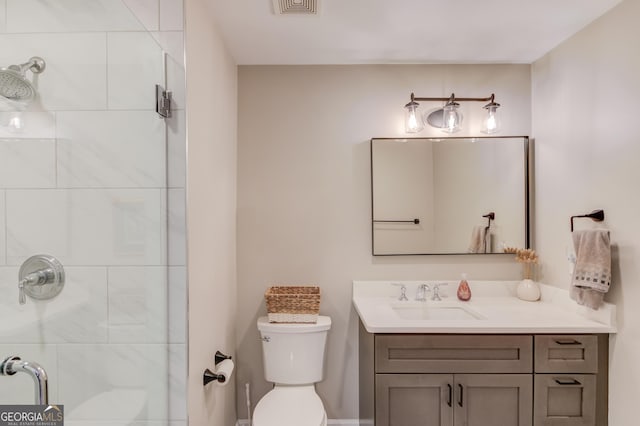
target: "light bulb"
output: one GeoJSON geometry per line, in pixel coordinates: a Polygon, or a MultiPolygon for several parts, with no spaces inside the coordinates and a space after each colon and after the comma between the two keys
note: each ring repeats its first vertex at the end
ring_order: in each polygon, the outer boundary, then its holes
{"type": "Polygon", "coordinates": [[[482,132],[487,134],[491,134],[496,133],[500,130],[500,126],[499,115],[497,109],[501,106],[494,102],[492,102],[484,107],[487,111],[487,115],[483,122],[482,132]]]}
{"type": "Polygon", "coordinates": [[[461,114],[458,112],[459,104],[455,102],[448,102],[443,108],[443,125],[442,130],[448,133],[452,133],[456,132],[460,130],[460,125],[462,118],[461,114]]]}
{"type": "Polygon", "coordinates": [[[424,127],[423,123],[418,111],[419,103],[412,101],[405,105],[405,131],[408,133],[416,133],[421,131],[424,127]]]}
{"type": "Polygon", "coordinates": [[[495,131],[497,128],[497,121],[495,115],[490,113],[487,119],[486,124],[487,132],[491,133],[495,131]]]}

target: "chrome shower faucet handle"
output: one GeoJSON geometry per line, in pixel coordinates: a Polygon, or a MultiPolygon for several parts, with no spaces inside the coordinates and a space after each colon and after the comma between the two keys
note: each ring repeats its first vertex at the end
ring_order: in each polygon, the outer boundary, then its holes
{"type": "Polygon", "coordinates": [[[22,265],[19,272],[19,280],[18,284],[19,290],[19,304],[26,304],[26,296],[39,300],[45,300],[53,298],[61,292],[64,286],[65,280],[64,268],[60,262],[54,257],[47,255],[36,255],[27,259],[22,265]]]}

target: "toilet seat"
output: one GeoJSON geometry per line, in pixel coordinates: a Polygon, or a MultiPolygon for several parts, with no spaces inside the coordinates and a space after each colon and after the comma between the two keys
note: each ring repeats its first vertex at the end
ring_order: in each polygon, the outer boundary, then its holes
{"type": "Polygon", "coordinates": [[[277,385],[259,401],[254,410],[253,421],[253,426],[324,426],[327,424],[326,415],[322,402],[316,393],[313,385],[297,386],[281,386],[277,385]]]}

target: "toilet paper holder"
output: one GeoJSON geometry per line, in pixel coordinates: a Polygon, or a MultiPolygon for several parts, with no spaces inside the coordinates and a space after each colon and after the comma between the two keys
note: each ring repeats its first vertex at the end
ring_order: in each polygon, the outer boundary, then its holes
{"type": "MultiPolygon", "coordinates": [[[[203,379],[203,386],[205,386],[209,383],[213,381],[217,381],[220,383],[224,383],[227,378],[223,375],[217,374],[213,372],[208,368],[204,370],[203,379]]],[[[232,357],[224,354],[218,350],[214,356],[214,361],[216,366],[226,359],[232,359],[232,357]]]]}

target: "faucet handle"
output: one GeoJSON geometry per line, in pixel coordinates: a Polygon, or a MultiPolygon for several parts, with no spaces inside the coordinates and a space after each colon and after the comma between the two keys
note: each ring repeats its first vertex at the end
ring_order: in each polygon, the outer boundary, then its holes
{"type": "Polygon", "coordinates": [[[408,301],[408,299],[406,295],[406,287],[404,284],[398,283],[392,283],[392,285],[401,287],[400,288],[400,291],[401,293],[398,299],[400,301],[408,301]]]}
{"type": "Polygon", "coordinates": [[[57,259],[52,256],[46,255],[36,255],[26,259],[20,268],[18,285],[19,289],[19,304],[26,304],[26,296],[39,300],[43,300],[50,299],[58,295],[62,291],[65,281],[64,269],[62,265],[57,259]]]}
{"type": "Polygon", "coordinates": [[[26,296],[24,288],[25,284],[26,283],[22,280],[20,280],[18,285],[19,289],[19,304],[22,305],[26,304],[26,296]]]}
{"type": "Polygon", "coordinates": [[[446,286],[449,284],[447,283],[433,283],[433,291],[432,300],[435,301],[440,301],[442,300],[440,294],[440,287],[442,286],[446,286]]]}

